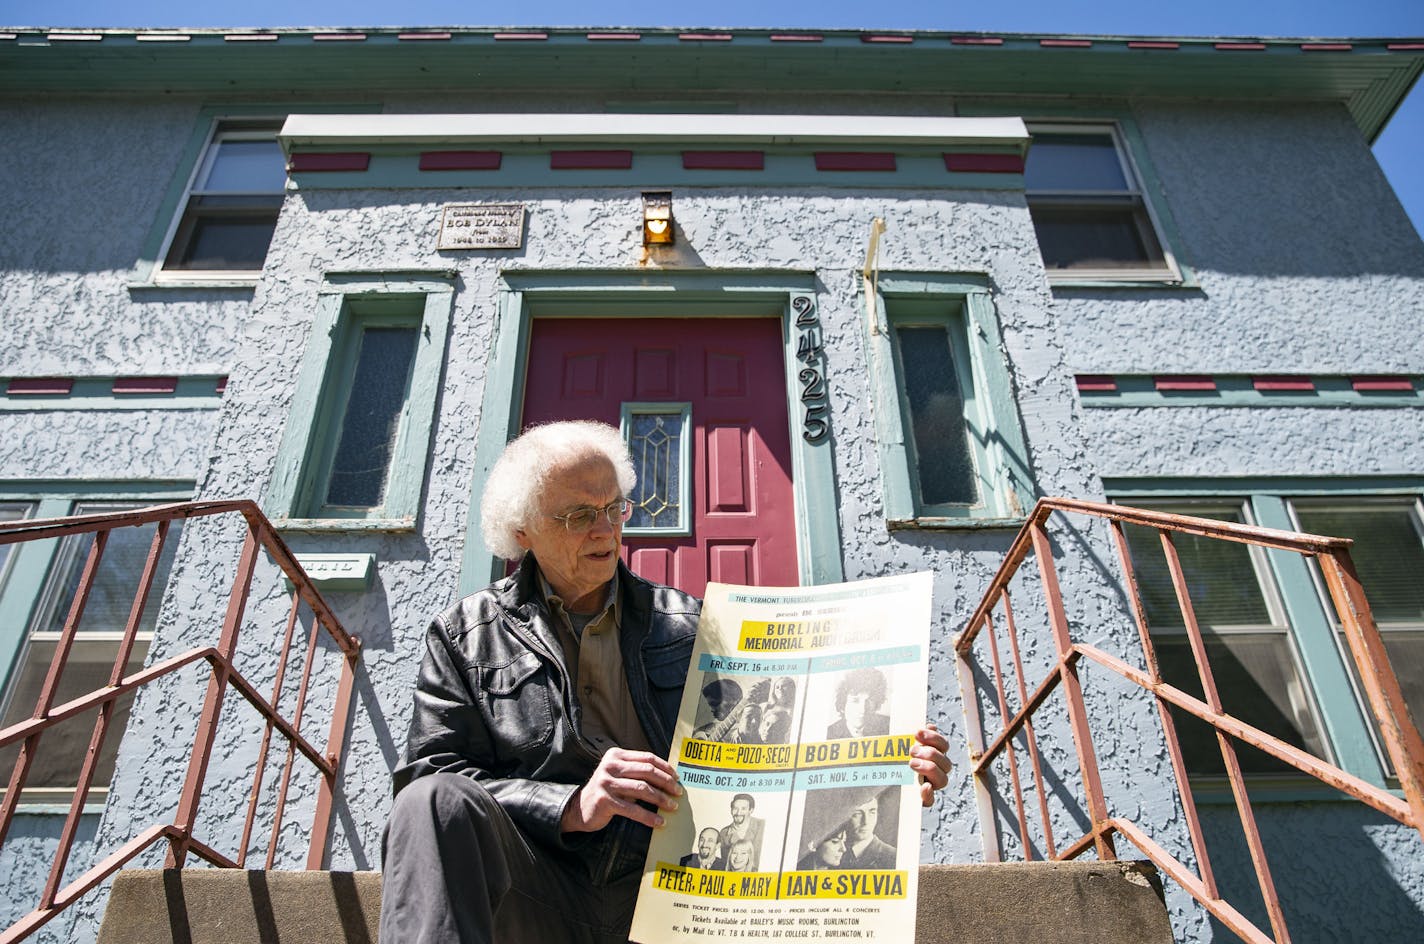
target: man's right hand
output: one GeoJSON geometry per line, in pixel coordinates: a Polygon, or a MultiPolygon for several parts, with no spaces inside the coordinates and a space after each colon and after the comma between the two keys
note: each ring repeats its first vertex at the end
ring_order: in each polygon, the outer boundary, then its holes
{"type": "Polygon", "coordinates": [[[672,767],[667,761],[649,752],[610,748],[604,755],[588,782],[577,790],[563,812],[561,826],[562,832],[592,832],[604,827],[616,816],[623,816],[653,828],[663,825],[664,820],[658,813],[638,804],[640,800],[665,811],[675,810],[682,791],[672,767]]]}

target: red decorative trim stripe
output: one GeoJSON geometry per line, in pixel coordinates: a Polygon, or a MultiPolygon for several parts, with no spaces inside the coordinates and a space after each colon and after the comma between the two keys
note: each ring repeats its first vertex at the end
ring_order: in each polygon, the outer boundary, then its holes
{"type": "Polygon", "coordinates": [[[229,377],[223,376],[217,379],[215,386],[216,392],[219,394],[224,394],[228,384],[229,377]]]}
{"type": "Polygon", "coordinates": [[[1131,49],[1170,50],[1176,50],[1180,48],[1180,44],[1176,42],[1160,41],[1129,41],[1126,46],[1131,49]]]}
{"type": "Polygon", "coordinates": [[[452,34],[448,32],[404,32],[398,34],[397,38],[401,41],[440,40],[451,40],[452,34]]]}
{"type": "Polygon", "coordinates": [[[1315,391],[1314,381],[1308,376],[1302,375],[1256,375],[1251,378],[1254,389],[1264,392],[1277,391],[1315,391]]]}
{"type": "Polygon", "coordinates": [[[1391,43],[1386,46],[1387,50],[1396,51],[1424,50],[1424,43],[1391,43]]]}
{"type": "Polygon", "coordinates": [[[1304,51],[1350,51],[1354,48],[1352,44],[1344,43],[1304,43],[1300,45],[1300,49],[1304,51]]]}
{"type": "Polygon", "coordinates": [[[764,170],[764,153],[760,151],[683,151],[682,156],[683,168],[691,170],[764,170]]]}
{"type": "Polygon", "coordinates": [[[1218,50],[1229,51],[1257,51],[1266,49],[1265,43],[1252,43],[1244,42],[1240,43],[1226,42],[1214,43],[1214,48],[1218,50]]]}
{"type": "Polygon", "coordinates": [[[576,169],[631,169],[633,162],[633,152],[629,150],[582,150],[578,151],[553,151],[550,155],[550,167],[555,170],[576,169]]]}
{"type": "Polygon", "coordinates": [[[819,34],[772,34],[769,41],[776,42],[823,42],[823,36],[819,34]]]}
{"type": "Polygon", "coordinates": [[[339,153],[299,153],[291,155],[288,164],[288,169],[290,173],[364,171],[369,167],[370,154],[366,152],[343,152],[339,153]]]}
{"type": "Polygon", "coordinates": [[[483,170],[499,170],[502,160],[502,151],[430,151],[420,153],[419,169],[423,171],[483,170]]]}
{"type": "Polygon", "coordinates": [[[1025,165],[1024,159],[1020,155],[1006,154],[944,153],[943,158],[947,170],[951,172],[972,173],[995,173],[1018,174],[1023,173],[1025,165]]]}
{"type": "Polygon", "coordinates": [[[114,378],[111,389],[114,394],[173,394],[176,390],[179,379],[175,376],[136,376],[134,377],[118,377],[114,378]]]}
{"type": "Polygon", "coordinates": [[[229,42],[266,41],[276,41],[280,38],[277,34],[269,33],[256,33],[252,34],[229,34],[224,36],[224,41],[229,42]]]}
{"type": "Polygon", "coordinates": [[[1092,48],[1093,42],[1089,40],[1061,39],[1050,39],[1046,38],[1039,41],[1040,47],[1059,48],[1092,48]]]}
{"type": "Polygon", "coordinates": [[[1080,374],[1075,376],[1076,388],[1081,392],[1117,392],[1117,386],[1113,377],[1109,375],[1094,375],[1080,374]]]}
{"type": "Polygon", "coordinates": [[[8,381],[6,391],[8,395],[68,395],[72,390],[75,379],[64,377],[35,377],[33,378],[12,378],[8,381]]]}
{"type": "Polygon", "coordinates": [[[1003,45],[1003,38],[979,37],[951,37],[951,43],[955,45],[972,45],[999,46],[1003,45]]]}
{"type": "Polygon", "coordinates": [[[1154,377],[1154,386],[1157,391],[1213,391],[1217,389],[1215,380],[1209,375],[1193,375],[1181,374],[1179,375],[1158,375],[1154,377]]]}
{"type": "Polygon", "coordinates": [[[816,169],[820,171],[896,171],[896,162],[894,152],[816,152],[814,156],[816,169]]]}
{"type": "Polygon", "coordinates": [[[497,41],[535,41],[546,40],[549,38],[547,33],[543,32],[499,32],[494,34],[493,38],[497,41]]]}
{"type": "Polygon", "coordinates": [[[1414,385],[1409,377],[1397,375],[1358,375],[1350,377],[1352,388],[1358,392],[1414,392],[1414,385]]]}
{"type": "Polygon", "coordinates": [[[677,38],[681,41],[708,41],[727,42],[732,41],[733,37],[730,33],[680,33],[677,38]]]}
{"type": "Polygon", "coordinates": [[[633,32],[604,32],[602,33],[590,33],[586,34],[586,39],[592,41],[636,41],[641,39],[641,33],[633,32]]]}
{"type": "Polygon", "coordinates": [[[365,33],[326,33],[324,34],[316,34],[312,37],[314,41],[363,41],[367,38],[365,33]]]}
{"type": "Polygon", "coordinates": [[[862,43],[908,44],[914,43],[914,37],[902,35],[884,34],[862,34],[860,37],[862,43]]]}

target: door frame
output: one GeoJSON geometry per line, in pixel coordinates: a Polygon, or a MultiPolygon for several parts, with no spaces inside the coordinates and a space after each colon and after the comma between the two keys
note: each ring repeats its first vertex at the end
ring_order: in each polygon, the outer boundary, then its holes
{"type": "MultiPolygon", "coordinates": [[[[775,317],[780,320],[790,433],[794,513],[799,579],[803,586],[836,583],[844,579],[832,451],[833,433],[812,443],[803,435],[798,350],[792,299],[809,297],[813,310],[818,310],[815,274],[807,271],[737,269],[686,271],[503,271],[498,289],[493,345],[487,368],[476,445],[459,588],[461,596],[477,591],[504,573],[503,565],[484,545],[480,525],[480,499],[487,476],[505,445],[517,434],[524,394],[529,332],[533,317],[775,317]]],[[[805,311],[805,301],[796,310],[805,311]]]]}

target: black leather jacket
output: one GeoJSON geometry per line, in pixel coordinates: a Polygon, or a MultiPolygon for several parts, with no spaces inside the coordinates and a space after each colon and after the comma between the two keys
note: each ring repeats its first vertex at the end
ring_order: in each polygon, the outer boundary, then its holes
{"type": "MultiPolygon", "coordinates": [[[[479,781],[493,795],[529,839],[582,858],[595,882],[604,883],[642,866],[650,834],[648,828],[620,816],[599,833],[564,836],[559,829],[562,813],[574,791],[591,776],[602,754],[581,733],[581,709],[574,694],[575,683],[538,584],[538,570],[530,554],[514,574],[460,601],[431,621],[418,679],[404,762],[392,773],[395,793],[415,778],[438,772],[460,774],[479,781]]],[[[620,645],[633,704],[653,751],[667,757],[688,668],[701,605],[699,600],[674,589],[649,583],[619,564],[618,586],[621,597],[620,645]]]]}

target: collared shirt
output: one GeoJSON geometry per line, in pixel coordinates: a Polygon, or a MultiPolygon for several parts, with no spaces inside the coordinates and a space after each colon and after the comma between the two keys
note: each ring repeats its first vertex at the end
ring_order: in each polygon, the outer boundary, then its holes
{"type": "Polygon", "coordinates": [[[602,610],[591,617],[571,613],[541,574],[540,585],[559,633],[567,665],[574,668],[575,698],[582,708],[582,732],[601,752],[615,746],[633,750],[650,750],[650,744],[635,711],[622,659],[620,637],[621,609],[616,575],[610,583],[607,600],[602,610]]]}

